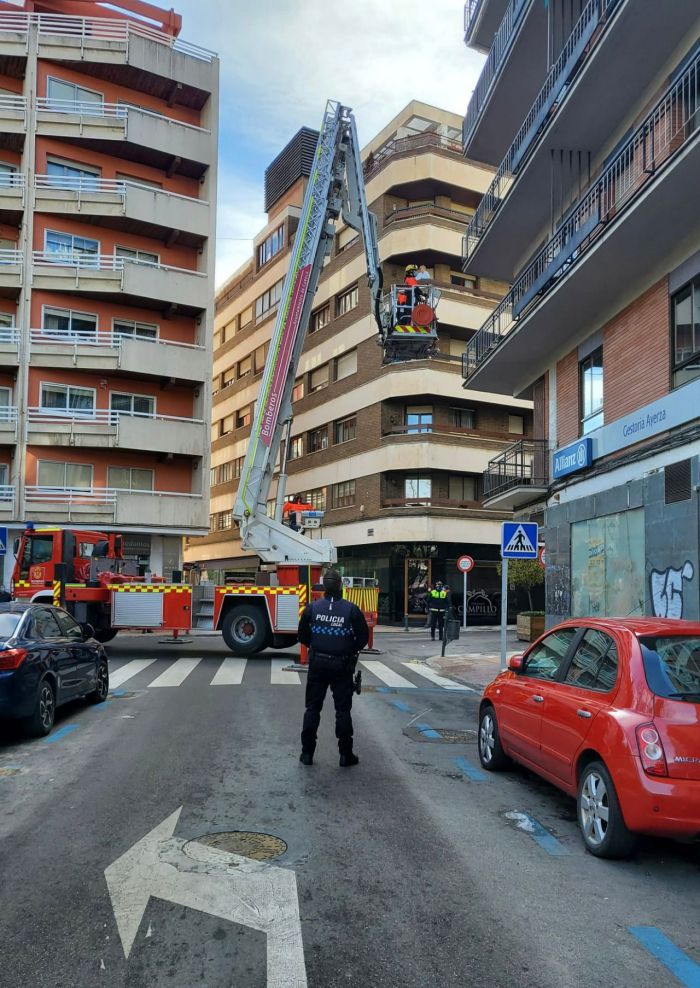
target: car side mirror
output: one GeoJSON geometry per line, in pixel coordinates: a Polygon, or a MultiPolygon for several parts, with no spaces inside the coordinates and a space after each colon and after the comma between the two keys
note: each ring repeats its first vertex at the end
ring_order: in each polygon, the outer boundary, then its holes
{"type": "Polygon", "coordinates": [[[18,537],[14,539],[13,546],[13,554],[15,558],[18,556],[20,545],[20,538],[18,537]]]}
{"type": "Polygon", "coordinates": [[[83,635],[85,640],[93,638],[95,635],[95,629],[91,624],[86,622],[81,624],[81,628],[83,632],[83,635]]]}
{"type": "Polygon", "coordinates": [[[508,661],[508,669],[515,672],[522,672],[524,665],[524,656],[521,654],[511,656],[508,661]]]}

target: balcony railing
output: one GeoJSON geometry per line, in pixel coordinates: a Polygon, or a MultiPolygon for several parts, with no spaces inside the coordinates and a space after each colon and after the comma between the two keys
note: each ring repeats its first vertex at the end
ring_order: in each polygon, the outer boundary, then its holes
{"type": "Polygon", "coordinates": [[[431,203],[425,203],[423,204],[405,207],[400,207],[393,211],[386,214],[384,221],[385,226],[397,221],[416,219],[423,217],[431,217],[442,218],[455,221],[460,223],[464,222],[467,215],[461,211],[444,207],[431,203]]]}
{"type": "Polygon", "coordinates": [[[120,411],[109,409],[64,409],[41,406],[29,406],[27,410],[29,423],[65,423],[85,425],[99,425],[118,426],[122,418],[150,421],[184,423],[198,425],[204,425],[203,419],[156,414],[120,411]]]}
{"type": "Polygon", "coordinates": [[[459,142],[432,131],[430,131],[401,138],[396,138],[389,141],[375,153],[371,153],[363,164],[365,178],[368,179],[375,175],[393,157],[399,154],[409,154],[417,152],[423,149],[437,149],[449,152],[461,157],[462,149],[459,142]]]}
{"type": "MultiPolygon", "coordinates": [[[[111,254],[99,254],[45,250],[32,252],[34,264],[55,267],[67,267],[90,270],[122,272],[130,265],[145,267],[160,271],[170,271],[204,278],[208,277],[206,273],[136,258],[127,257],[111,254]]],[[[2,264],[2,255],[12,253],[17,254],[21,257],[21,252],[0,251],[0,264],[2,264]]],[[[8,260],[4,263],[12,263],[8,260]]]]}
{"type": "Polygon", "coordinates": [[[465,41],[466,41],[469,31],[471,25],[482,0],[466,0],[464,8],[464,29],[465,41]]]}
{"type": "Polygon", "coordinates": [[[623,0],[589,0],[558,58],[551,68],[546,80],[479,205],[467,228],[463,243],[463,258],[468,261],[509,189],[515,174],[525,159],[537,136],[548,123],[558,104],[559,97],[570,85],[602,38],[603,32],[599,33],[594,46],[587,47],[599,25],[609,22],[612,12],[623,0]]]}
{"type": "Polygon", "coordinates": [[[520,440],[509,447],[502,453],[490,460],[483,477],[485,499],[507,492],[515,487],[526,487],[547,488],[549,481],[548,458],[548,443],[544,440],[520,440]]]}
{"type": "MultiPolygon", "coordinates": [[[[176,193],[133,180],[122,180],[106,179],[96,176],[35,175],[35,189],[40,190],[58,190],[74,192],[78,194],[78,199],[82,195],[93,197],[100,194],[119,195],[124,206],[129,188],[137,188],[154,194],[158,196],[165,196],[175,200],[201,204],[205,206],[209,205],[208,201],[176,193]]],[[[6,185],[5,178],[15,176],[5,176],[0,172],[0,191],[6,185]]]]}
{"type": "Polygon", "coordinates": [[[23,173],[19,172],[0,172],[0,195],[3,189],[23,189],[25,186],[25,177],[23,173]]]}
{"type": "Polygon", "coordinates": [[[20,333],[18,328],[14,326],[10,327],[0,326],[0,345],[16,345],[19,343],[20,333]]]}
{"type": "Polygon", "coordinates": [[[0,425],[5,424],[13,424],[17,422],[18,418],[18,409],[16,406],[4,405],[0,405],[0,425]]]}
{"type": "Polygon", "coordinates": [[[0,506],[7,508],[8,504],[12,504],[14,502],[15,488],[10,485],[0,485],[0,506]]]}
{"type": "Polygon", "coordinates": [[[0,14],[0,32],[26,33],[31,25],[36,25],[40,40],[57,35],[80,40],[83,46],[95,41],[121,42],[127,50],[130,37],[141,37],[203,61],[210,62],[217,57],[214,53],[158,30],[146,24],[122,19],[112,19],[105,17],[87,17],[7,12],[0,14]]]}
{"type": "Polygon", "coordinates": [[[126,121],[130,113],[142,114],[173,126],[185,128],[200,133],[210,134],[210,130],[177,119],[172,117],[139,107],[134,107],[124,104],[99,101],[98,102],[60,99],[49,97],[38,97],[36,101],[38,113],[58,113],[74,115],[82,117],[100,118],[126,121]]]}
{"type": "Polygon", "coordinates": [[[28,485],[24,488],[27,501],[51,502],[72,505],[115,505],[119,497],[130,494],[150,496],[156,498],[162,497],[201,498],[201,494],[153,490],[144,490],[98,487],[80,488],[51,487],[35,485],[28,485]]]}
{"type": "Polygon", "coordinates": [[[382,508],[399,508],[404,507],[409,508],[416,507],[466,509],[477,509],[482,507],[481,502],[477,501],[457,500],[431,497],[430,495],[426,497],[404,498],[390,498],[382,500],[382,508]]]}
{"type": "Polygon", "coordinates": [[[6,95],[0,95],[0,118],[6,112],[15,112],[22,113],[26,119],[27,102],[25,97],[20,96],[6,95]]]}
{"type": "Polygon", "coordinates": [[[534,0],[509,0],[506,12],[497,31],[492,45],[469,103],[463,126],[463,145],[465,152],[492,84],[508,52],[516,30],[527,6],[534,0]]]}
{"type": "Polygon", "coordinates": [[[0,274],[1,274],[3,266],[12,266],[21,265],[23,258],[22,251],[17,249],[0,249],[0,274]]]}
{"type": "Polygon", "coordinates": [[[502,343],[520,317],[545,297],[561,277],[580,261],[603,230],[625,213],[642,189],[675,157],[698,126],[700,102],[700,54],[698,54],[660,100],[560,226],[556,233],[541,249],[482,327],[469,342],[463,358],[463,375],[467,380],[479,365],[502,343]]]}
{"type": "MultiPolygon", "coordinates": [[[[130,341],[142,342],[159,346],[167,345],[191,350],[202,351],[207,348],[197,344],[192,344],[163,338],[136,334],[123,334],[112,331],[73,331],[65,329],[38,328],[30,330],[30,342],[37,345],[54,345],[80,347],[98,347],[118,349],[130,341]]],[[[0,329],[0,342],[2,342],[2,329],[0,329]]]]}

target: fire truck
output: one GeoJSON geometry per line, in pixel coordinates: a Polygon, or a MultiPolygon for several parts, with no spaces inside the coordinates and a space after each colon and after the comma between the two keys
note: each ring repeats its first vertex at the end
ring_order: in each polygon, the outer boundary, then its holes
{"type": "MultiPolygon", "coordinates": [[[[300,610],[316,596],[321,596],[322,569],[338,561],[332,541],[308,535],[321,527],[323,513],[303,507],[293,525],[282,523],[286,496],[286,465],[291,441],[292,394],[315,293],[340,220],[362,235],[373,314],[385,363],[430,357],[436,348],[438,291],[429,287],[419,292],[411,286],[393,285],[384,295],[379,257],[376,217],[368,210],[355,120],[350,108],[329,101],[325,111],[256,404],[251,434],[232,515],[239,525],[242,547],[257,555],[261,564],[254,583],[211,587],[139,578],[124,558],[122,535],[28,527],[15,547],[14,597],[49,599],[68,608],[80,622],[91,623],[99,640],[108,641],[121,629],[147,629],[177,633],[198,629],[219,630],[232,653],[242,656],[295,644],[300,610]],[[269,494],[279,464],[274,512],[268,513],[269,494]]],[[[378,588],[374,579],[345,577],[344,594],[364,611],[371,632],[377,622],[378,588]]]]}

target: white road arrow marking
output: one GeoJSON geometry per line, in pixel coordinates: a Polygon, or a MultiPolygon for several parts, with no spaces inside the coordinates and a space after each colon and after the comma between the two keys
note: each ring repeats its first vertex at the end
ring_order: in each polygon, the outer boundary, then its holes
{"type": "Polygon", "coordinates": [[[264,932],[267,937],[267,988],[307,988],[307,983],[295,875],[293,871],[226,852],[195,842],[173,837],[182,806],[127,851],[104,871],[125,955],[128,958],[150,897],[154,897],[203,912],[264,932]]]}

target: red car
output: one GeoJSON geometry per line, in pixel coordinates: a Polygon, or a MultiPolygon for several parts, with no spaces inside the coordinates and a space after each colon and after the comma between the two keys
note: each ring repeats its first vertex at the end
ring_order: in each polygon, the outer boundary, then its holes
{"type": "Polygon", "coordinates": [[[630,855],[639,833],[686,839],[700,838],[700,623],[666,619],[609,619],[572,619],[553,628],[520,655],[511,657],[508,671],[500,673],[485,690],[480,707],[478,745],[481,766],[490,772],[505,768],[510,758],[520,763],[577,799],[578,820],[586,849],[600,857],[614,858],[630,855]]]}

